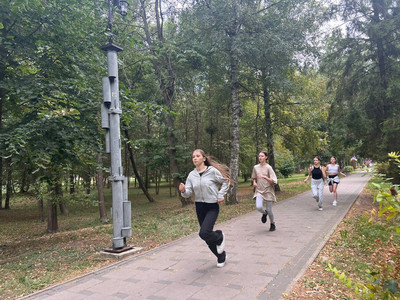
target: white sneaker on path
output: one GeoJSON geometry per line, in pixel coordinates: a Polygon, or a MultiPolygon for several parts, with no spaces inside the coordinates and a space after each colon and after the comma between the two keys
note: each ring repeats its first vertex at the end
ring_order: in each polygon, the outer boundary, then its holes
{"type": "Polygon", "coordinates": [[[222,240],[221,244],[216,246],[217,250],[218,255],[219,254],[222,254],[224,252],[225,244],[225,236],[223,232],[222,234],[222,240]]]}
{"type": "Polygon", "coordinates": [[[225,254],[225,260],[222,262],[217,262],[217,267],[220,268],[224,267],[225,263],[227,259],[227,254],[225,254]]]}

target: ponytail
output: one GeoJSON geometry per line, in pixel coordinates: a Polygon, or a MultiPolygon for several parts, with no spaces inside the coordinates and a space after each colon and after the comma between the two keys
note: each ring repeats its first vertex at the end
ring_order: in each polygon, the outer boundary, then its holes
{"type": "Polygon", "coordinates": [[[233,182],[231,175],[231,171],[229,167],[224,164],[219,163],[215,158],[211,156],[207,156],[203,150],[201,149],[197,149],[192,152],[194,152],[196,151],[201,153],[203,157],[207,158],[206,159],[203,163],[207,166],[212,166],[216,168],[222,175],[225,179],[227,179],[229,184],[233,182]]]}

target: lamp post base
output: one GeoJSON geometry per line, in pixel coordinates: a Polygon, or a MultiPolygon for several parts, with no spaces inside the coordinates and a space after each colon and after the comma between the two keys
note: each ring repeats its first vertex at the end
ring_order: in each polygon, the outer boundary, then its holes
{"type": "Polygon", "coordinates": [[[142,248],[141,247],[137,247],[129,246],[129,245],[119,249],[113,249],[112,247],[103,249],[104,250],[99,253],[103,256],[106,256],[112,258],[119,259],[117,260],[121,259],[126,256],[131,255],[142,250],[142,248]]]}
{"type": "Polygon", "coordinates": [[[115,253],[121,253],[129,250],[135,248],[132,246],[127,245],[121,248],[115,249],[111,247],[110,247],[103,249],[104,252],[115,253]]]}

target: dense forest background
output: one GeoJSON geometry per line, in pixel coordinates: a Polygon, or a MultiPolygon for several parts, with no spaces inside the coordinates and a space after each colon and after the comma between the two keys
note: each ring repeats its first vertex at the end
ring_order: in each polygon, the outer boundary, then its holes
{"type": "MultiPolygon", "coordinates": [[[[170,182],[172,195],[185,205],[174,190],[193,167],[190,156],[194,149],[201,148],[230,167],[235,181],[248,180],[259,151],[266,150],[270,153],[269,161],[280,176],[287,176],[308,166],[314,155],[320,155],[325,163],[333,154],[344,168],[355,155],[360,163],[370,158],[373,162],[385,161],[388,153],[400,150],[400,1],[380,0],[361,1],[357,0],[320,1],[314,0],[275,0],[271,1],[243,0],[139,0],[129,1],[128,15],[121,17],[115,7],[113,27],[107,27],[107,0],[0,0],[0,208],[10,208],[11,194],[32,191],[43,208],[43,201],[67,211],[62,193],[73,193],[78,180],[86,183],[88,194],[94,178],[100,190],[107,181],[109,157],[104,150],[104,134],[100,122],[100,109],[102,102],[102,77],[107,75],[106,53],[99,48],[110,39],[125,50],[119,53],[120,97],[122,103],[121,128],[123,165],[126,175],[136,179],[144,192],[150,183],[170,182]]],[[[236,203],[238,199],[235,184],[230,191],[227,203],[236,203]]]]}

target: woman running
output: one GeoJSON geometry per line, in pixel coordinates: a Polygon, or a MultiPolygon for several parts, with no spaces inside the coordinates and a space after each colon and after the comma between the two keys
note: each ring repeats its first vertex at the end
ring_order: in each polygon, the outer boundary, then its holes
{"type": "Polygon", "coordinates": [[[311,176],[311,187],[313,198],[317,201],[318,205],[318,210],[322,211],[323,209],[323,194],[324,182],[324,178],[326,178],[325,170],[321,167],[321,161],[320,159],[317,155],[313,160],[313,165],[311,166],[310,167],[308,171],[308,175],[304,181],[306,183],[310,176],[311,176]]]}
{"type": "Polygon", "coordinates": [[[255,188],[255,193],[253,197],[256,199],[256,208],[262,215],[261,219],[262,223],[266,223],[267,219],[267,216],[269,216],[270,222],[270,231],[275,231],[276,229],[273,212],[272,211],[272,204],[276,201],[275,190],[275,186],[278,182],[277,177],[272,167],[266,162],[268,157],[267,152],[261,151],[258,156],[259,164],[255,165],[251,177],[253,181],[253,185],[255,188]],[[266,202],[266,207],[264,210],[264,202],[266,202]]]}
{"type": "Polygon", "coordinates": [[[219,213],[219,203],[224,202],[224,197],[228,190],[230,176],[230,171],[228,167],[215,161],[210,157],[206,156],[203,150],[197,149],[192,152],[192,160],[195,167],[189,174],[185,184],[181,183],[179,187],[182,197],[189,198],[193,192],[195,195],[195,203],[197,216],[200,227],[199,236],[205,241],[212,252],[217,258],[217,267],[223,267],[226,261],[225,242],[225,236],[221,230],[214,231],[213,229],[219,213]]]}
{"type": "Polygon", "coordinates": [[[340,166],[336,163],[336,159],[333,155],[330,159],[330,165],[329,163],[326,167],[326,171],[328,176],[327,182],[329,187],[329,191],[334,193],[334,197],[333,206],[337,206],[337,189],[339,182],[340,184],[339,174],[343,175],[345,177],[347,176],[341,171],[340,166]]]}

